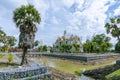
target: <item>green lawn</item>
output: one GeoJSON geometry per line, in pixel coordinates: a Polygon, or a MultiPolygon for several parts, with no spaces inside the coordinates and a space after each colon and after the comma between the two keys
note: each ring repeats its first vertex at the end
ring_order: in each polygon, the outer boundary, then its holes
{"type": "Polygon", "coordinates": [[[5,68],[9,66],[12,66],[10,67],[15,68],[19,66],[19,64],[15,63],[11,63],[5,62],[7,63],[3,62],[0,62],[0,68],[5,68]]]}
{"type": "Polygon", "coordinates": [[[92,64],[83,64],[86,62],[82,63],[81,62],[75,63],[68,60],[59,59],[51,58],[43,57],[45,58],[41,57],[40,59],[37,59],[39,63],[41,63],[45,65],[46,66],[53,67],[57,69],[62,71],[67,72],[74,74],[79,74],[83,71],[85,70],[89,70],[102,67],[109,65],[111,65],[114,60],[115,59],[110,60],[112,59],[107,59],[110,61],[100,64],[101,63],[90,65],[92,64]]]}
{"type": "MultiPolygon", "coordinates": [[[[112,73],[106,76],[107,79],[110,79],[111,77],[120,76],[120,69],[116,71],[115,71],[112,73]]],[[[115,78],[115,80],[116,80],[116,79],[115,78]]]]}

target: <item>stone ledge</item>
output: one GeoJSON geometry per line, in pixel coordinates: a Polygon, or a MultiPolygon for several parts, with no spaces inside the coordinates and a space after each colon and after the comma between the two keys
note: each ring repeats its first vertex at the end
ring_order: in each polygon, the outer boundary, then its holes
{"type": "Polygon", "coordinates": [[[40,66],[34,67],[27,67],[19,68],[8,70],[0,70],[0,80],[9,80],[13,79],[20,80],[18,79],[23,80],[28,80],[29,78],[34,79],[34,78],[37,79],[37,78],[42,80],[45,76],[45,78],[50,78],[51,74],[48,72],[46,67],[44,66],[38,65],[40,66]]]}
{"type": "Polygon", "coordinates": [[[32,78],[34,80],[43,80],[44,78],[48,80],[49,80],[51,75],[50,74],[48,71],[47,73],[43,74],[37,75],[30,77],[23,78],[19,79],[13,79],[16,80],[30,80],[32,78]]]}
{"type": "MultiPolygon", "coordinates": [[[[95,60],[108,58],[116,56],[120,56],[119,54],[117,55],[118,54],[112,55],[108,55],[102,56],[104,55],[99,56],[101,55],[97,56],[82,56],[69,54],[61,54],[63,55],[59,54],[41,54],[44,56],[52,57],[59,58],[68,59],[75,60],[86,61],[90,61],[95,60]]],[[[32,54],[31,53],[31,55],[32,55],[32,54]]]]}
{"type": "Polygon", "coordinates": [[[113,65],[109,65],[104,67],[91,70],[86,70],[88,71],[83,72],[84,75],[89,76],[95,79],[96,80],[106,80],[105,77],[105,75],[107,75],[119,69],[120,69],[120,65],[114,64],[113,65]]]}

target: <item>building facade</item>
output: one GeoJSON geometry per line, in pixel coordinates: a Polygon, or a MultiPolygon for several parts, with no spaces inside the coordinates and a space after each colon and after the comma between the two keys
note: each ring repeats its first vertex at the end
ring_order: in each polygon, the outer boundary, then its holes
{"type": "Polygon", "coordinates": [[[63,36],[59,37],[53,45],[53,48],[54,52],[71,52],[69,53],[78,52],[82,52],[82,44],[79,36],[71,34],[72,35],[67,35],[67,33],[65,30],[63,36]]]}

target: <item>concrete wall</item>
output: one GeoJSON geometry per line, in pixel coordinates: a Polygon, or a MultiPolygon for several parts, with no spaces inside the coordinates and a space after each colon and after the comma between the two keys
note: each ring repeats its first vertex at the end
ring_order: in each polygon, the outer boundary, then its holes
{"type": "Polygon", "coordinates": [[[116,55],[109,55],[95,56],[81,56],[69,54],[43,54],[41,55],[46,56],[58,58],[70,59],[74,60],[87,61],[95,60],[100,59],[108,58],[116,56],[120,56],[118,53],[118,55],[114,54],[116,55]]]}
{"type": "MultiPolygon", "coordinates": [[[[49,53],[31,53],[26,56],[31,57],[36,57],[45,56],[59,58],[68,59],[77,60],[84,61],[88,61],[100,59],[104,59],[107,58],[120,56],[120,54],[111,54],[107,53],[110,55],[97,55],[91,56],[82,55],[78,55],[67,53],[69,54],[57,53],[53,53],[55,54],[49,53]]],[[[21,56],[21,54],[19,53],[16,54],[19,56],[21,56]]],[[[86,52],[85,54],[87,54],[86,52]]],[[[92,55],[92,53],[90,54],[92,55]]]]}

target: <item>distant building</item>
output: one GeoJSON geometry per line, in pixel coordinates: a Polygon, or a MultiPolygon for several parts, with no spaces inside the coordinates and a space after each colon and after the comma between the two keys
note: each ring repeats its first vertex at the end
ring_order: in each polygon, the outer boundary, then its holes
{"type": "Polygon", "coordinates": [[[56,52],[61,52],[60,47],[63,45],[71,45],[72,46],[70,50],[67,52],[82,52],[82,44],[80,38],[76,35],[67,35],[67,33],[65,30],[63,36],[59,37],[53,45],[53,50],[56,52]],[[76,50],[75,45],[79,46],[79,50],[76,50]]]}

